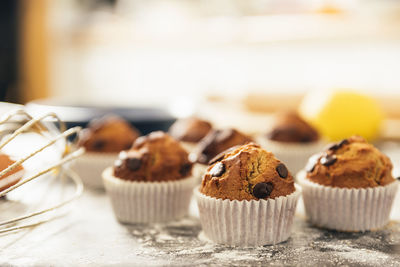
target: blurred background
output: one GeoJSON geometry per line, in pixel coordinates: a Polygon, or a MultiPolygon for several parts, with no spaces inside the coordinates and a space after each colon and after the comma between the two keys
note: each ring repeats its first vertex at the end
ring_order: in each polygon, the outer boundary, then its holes
{"type": "Polygon", "coordinates": [[[1,36],[0,57],[0,84],[1,100],[22,103],[38,99],[71,105],[132,106],[168,106],[174,116],[186,116],[196,112],[221,119],[222,123],[229,112],[217,112],[221,107],[230,106],[232,111],[241,108],[254,112],[267,112],[296,107],[305,93],[333,88],[351,88],[373,95],[382,105],[389,116],[400,117],[397,105],[400,94],[400,1],[392,0],[214,0],[56,0],[3,0],[0,4],[0,32],[1,36]],[[210,103],[211,108],[201,109],[210,103]]]}

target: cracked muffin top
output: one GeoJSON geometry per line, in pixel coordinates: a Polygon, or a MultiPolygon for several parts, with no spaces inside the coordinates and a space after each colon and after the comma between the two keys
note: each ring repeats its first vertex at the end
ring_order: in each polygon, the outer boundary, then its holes
{"type": "Polygon", "coordinates": [[[220,153],[234,146],[238,145],[242,145],[254,141],[250,137],[232,128],[220,130],[213,130],[206,135],[200,142],[196,150],[197,152],[197,162],[203,164],[207,164],[214,157],[220,153]]]}
{"type": "Polygon", "coordinates": [[[130,150],[121,152],[114,166],[114,176],[125,180],[150,182],[169,181],[177,180],[185,178],[191,175],[192,165],[188,158],[188,154],[181,146],[178,141],[175,140],[167,134],[158,130],[157,132],[153,132],[146,136],[138,137],[130,150]]]}
{"type": "Polygon", "coordinates": [[[101,152],[116,153],[130,148],[135,140],[140,135],[139,131],[131,126],[130,123],[119,117],[114,115],[109,115],[102,118],[93,120],[89,123],[88,127],[81,132],[79,136],[79,145],[85,147],[86,150],[92,152],[101,152]]]}
{"type": "Polygon", "coordinates": [[[188,117],[190,118],[181,119],[177,120],[169,129],[169,134],[174,138],[180,141],[193,143],[197,143],[209,133],[213,126],[209,122],[193,117],[188,117]]]}
{"type": "Polygon", "coordinates": [[[292,111],[279,114],[276,119],[275,124],[273,127],[272,131],[267,134],[267,137],[271,140],[280,142],[297,143],[306,143],[313,142],[319,140],[319,135],[316,129],[314,128],[303,119],[295,112],[292,111]]]}
{"type": "Polygon", "coordinates": [[[322,185],[343,188],[366,188],[387,185],[395,180],[392,175],[392,164],[389,158],[372,145],[366,142],[362,137],[357,136],[353,136],[338,143],[331,144],[326,151],[315,155],[311,157],[306,167],[307,174],[307,178],[314,182],[322,185]]]}
{"type": "Polygon", "coordinates": [[[234,147],[224,152],[212,159],[206,173],[203,178],[200,191],[207,196],[224,199],[237,200],[246,200],[273,199],[280,196],[285,196],[290,194],[295,191],[294,181],[292,176],[284,164],[275,158],[273,154],[262,149],[258,144],[250,143],[245,145],[234,147]]]}

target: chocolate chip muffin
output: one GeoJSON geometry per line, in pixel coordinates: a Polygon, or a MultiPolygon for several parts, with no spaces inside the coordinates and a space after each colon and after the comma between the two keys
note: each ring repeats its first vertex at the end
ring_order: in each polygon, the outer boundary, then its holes
{"type": "Polygon", "coordinates": [[[220,155],[212,160],[203,179],[200,191],[205,195],[217,198],[234,200],[271,199],[281,196],[285,196],[290,194],[295,191],[294,181],[292,176],[284,164],[275,158],[273,154],[263,149],[258,145],[253,143],[249,143],[235,148],[220,155]]]}
{"type": "Polygon", "coordinates": [[[128,151],[121,152],[113,167],[107,168],[102,174],[105,187],[107,192],[110,197],[114,212],[119,221],[126,223],[145,223],[164,222],[181,218],[187,214],[192,192],[195,185],[196,177],[191,175],[192,165],[188,158],[188,153],[181,147],[180,143],[167,134],[162,132],[153,132],[146,136],[139,137],[128,151]]]}
{"type": "Polygon", "coordinates": [[[314,142],[319,139],[319,135],[316,129],[314,128],[303,119],[295,112],[291,111],[293,112],[288,112],[277,115],[276,121],[271,132],[268,133],[267,136],[270,140],[281,142],[294,143],[305,143],[314,142]]]}
{"type": "Polygon", "coordinates": [[[211,131],[212,125],[208,122],[195,117],[188,117],[190,118],[179,119],[170,127],[169,132],[170,135],[177,140],[184,142],[195,143],[199,142],[203,138],[211,131]]]}
{"type": "Polygon", "coordinates": [[[312,156],[304,171],[298,172],[297,181],[301,185],[306,215],[311,223],[320,227],[342,231],[360,231],[375,230],[385,226],[388,222],[398,185],[391,173],[392,165],[389,158],[359,136],[353,136],[336,143],[332,144],[323,152],[312,156]]]}
{"type": "Polygon", "coordinates": [[[225,150],[237,145],[241,145],[254,141],[250,137],[232,128],[220,130],[213,130],[204,137],[200,142],[196,150],[197,162],[202,164],[206,164],[214,157],[225,150]]]}
{"type": "Polygon", "coordinates": [[[160,131],[141,137],[136,140],[130,150],[121,152],[118,159],[115,163],[114,170],[114,176],[125,180],[134,181],[156,182],[180,180],[191,175],[192,165],[188,158],[188,154],[181,146],[178,141],[175,140],[167,134],[160,131]]]}
{"type": "Polygon", "coordinates": [[[362,137],[356,136],[352,136],[337,143],[330,145],[325,152],[317,154],[310,158],[309,162],[306,168],[307,172],[307,178],[314,182],[322,185],[343,188],[366,188],[371,187],[384,186],[391,183],[395,180],[392,175],[392,164],[389,158],[372,145],[366,142],[362,137]]]}
{"type": "Polygon", "coordinates": [[[131,126],[128,122],[121,118],[114,115],[110,115],[99,119],[96,119],[90,122],[87,129],[84,129],[81,133],[79,137],[79,145],[85,147],[87,151],[92,152],[100,152],[115,153],[130,148],[135,139],[140,135],[139,131],[131,126]]]}

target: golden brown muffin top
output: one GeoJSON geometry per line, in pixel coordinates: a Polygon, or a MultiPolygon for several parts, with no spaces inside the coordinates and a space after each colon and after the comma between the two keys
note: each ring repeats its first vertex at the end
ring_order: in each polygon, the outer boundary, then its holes
{"type": "Polygon", "coordinates": [[[273,199],[280,196],[285,196],[290,194],[295,191],[294,181],[292,176],[284,164],[275,158],[273,154],[262,149],[259,145],[252,143],[232,148],[219,155],[212,160],[203,179],[200,191],[207,196],[224,199],[237,200],[242,200],[273,199]]]}
{"type": "Polygon", "coordinates": [[[136,138],[140,136],[140,134],[138,130],[131,126],[128,122],[121,118],[114,115],[110,116],[110,115],[99,119],[95,119],[90,122],[87,128],[82,131],[79,136],[79,145],[85,147],[87,151],[94,152],[119,152],[126,149],[129,149],[132,145],[136,138]]]}
{"type": "Polygon", "coordinates": [[[316,129],[314,128],[304,120],[295,112],[292,111],[279,114],[277,116],[275,124],[273,127],[272,131],[267,134],[267,137],[272,140],[281,142],[298,143],[306,143],[316,141],[319,139],[319,135],[316,129]]]}
{"type": "Polygon", "coordinates": [[[250,137],[232,128],[220,130],[213,130],[208,133],[200,142],[196,150],[197,152],[197,162],[204,164],[208,164],[211,159],[220,153],[234,146],[238,145],[242,145],[254,141],[250,137]]]}
{"type": "Polygon", "coordinates": [[[325,152],[317,154],[311,157],[306,167],[308,179],[314,182],[322,185],[343,188],[366,188],[386,185],[394,181],[392,174],[392,164],[389,158],[372,145],[366,142],[362,137],[356,136],[355,135],[338,143],[332,144],[325,152]]]}
{"type": "Polygon", "coordinates": [[[176,139],[180,141],[195,143],[199,142],[203,138],[207,135],[212,128],[212,126],[209,122],[193,117],[189,117],[191,118],[180,119],[175,122],[169,129],[169,134],[176,139]]]}
{"type": "Polygon", "coordinates": [[[177,141],[164,132],[158,131],[157,132],[153,132],[146,136],[139,137],[134,143],[132,147],[129,151],[124,151],[120,153],[119,158],[115,163],[114,168],[114,176],[118,177],[125,180],[153,182],[162,181],[172,181],[182,179],[191,175],[192,165],[188,158],[188,154],[177,141]]]}

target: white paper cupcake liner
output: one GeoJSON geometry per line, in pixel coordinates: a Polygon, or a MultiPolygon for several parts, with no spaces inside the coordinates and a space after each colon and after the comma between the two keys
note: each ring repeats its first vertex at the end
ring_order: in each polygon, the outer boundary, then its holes
{"type": "Polygon", "coordinates": [[[310,222],[316,226],[341,231],[360,231],[375,230],[383,227],[388,223],[392,205],[397,191],[398,183],[399,182],[395,181],[385,186],[370,188],[354,189],[338,188],[320,185],[306,179],[306,171],[300,171],[297,176],[297,181],[302,187],[304,205],[306,214],[310,222]]]}
{"type": "Polygon", "coordinates": [[[270,140],[264,136],[261,136],[257,138],[258,143],[265,149],[271,152],[280,160],[287,165],[290,172],[294,174],[298,172],[305,167],[308,161],[309,157],[321,151],[325,144],[323,141],[319,141],[310,143],[286,143],[270,140]]]}
{"type": "Polygon", "coordinates": [[[196,177],[192,176],[181,180],[164,182],[140,182],[126,181],[113,176],[113,168],[109,167],[103,173],[103,179],[106,190],[110,197],[114,212],[119,221],[125,223],[151,223],[168,221],[178,219],[183,217],[187,214],[193,189],[196,182],[196,177]]]}
{"type": "Polygon", "coordinates": [[[300,188],[296,185],[296,191],[289,195],[267,200],[245,200],[241,201],[235,200],[223,200],[207,196],[201,193],[198,187],[194,190],[198,205],[201,224],[206,237],[217,243],[233,246],[258,246],[276,244],[285,241],[290,237],[292,225],[298,200],[300,195],[300,188]]]}
{"type": "Polygon", "coordinates": [[[86,152],[86,153],[72,162],[71,165],[72,169],[78,173],[82,180],[85,186],[98,189],[103,189],[104,187],[102,179],[102,172],[107,168],[114,165],[114,161],[118,158],[118,153],[100,153],[86,152]]]}

